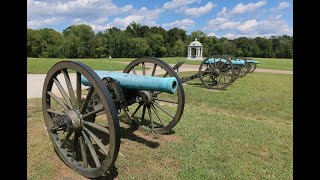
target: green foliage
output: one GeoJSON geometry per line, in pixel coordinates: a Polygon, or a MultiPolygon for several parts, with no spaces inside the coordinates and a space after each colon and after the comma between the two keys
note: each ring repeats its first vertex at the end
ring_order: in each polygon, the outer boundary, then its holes
{"type": "Polygon", "coordinates": [[[78,25],[73,25],[68,27],[61,33],[54,30],[46,28],[37,30],[27,29],[27,57],[47,57],[52,58],[56,57],[79,58],[105,58],[111,56],[116,58],[149,56],[162,57],[174,57],[178,56],[187,57],[187,46],[197,38],[203,45],[203,56],[206,57],[216,54],[228,54],[236,56],[275,58],[293,58],[293,37],[285,35],[281,36],[272,36],[269,38],[258,37],[254,38],[240,37],[236,39],[230,40],[224,37],[220,38],[213,36],[208,36],[203,32],[198,30],[193,32],[188,36],[185,30],[176,27],[168,30],[166,30],[159,26],[150,27],[141,25],[133,21],[125,30],[114,27],[105,30],[95,34],[90,26],[84,24],[78,25]]]}
{"type": "Polygon", "coordinates": [[[184,45],[181,39],[178,39],[175,43],[175,45],[173,47],[173,57],[180,56],[184,56],[184,49],[185,51],[184,45]]]}

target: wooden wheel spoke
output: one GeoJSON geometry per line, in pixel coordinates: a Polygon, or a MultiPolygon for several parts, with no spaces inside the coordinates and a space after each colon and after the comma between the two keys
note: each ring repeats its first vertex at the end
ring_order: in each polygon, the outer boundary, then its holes
{"type": "Polygon", "coordinates": [[[154,76],[157,66],[157,64],[154,64],[153,70],[152,71],[151,76],[154,76]]]}
{"type": "Polygon", "coordinates": [[[163,126],[165,126],[162,120],[159,116],[157,111],[153,104],[151,104],[151,107],[154,112],[156,116],[163,126]]]}
{"type": "Polygon", "coordinates": [[[152,96],[155,96],[160,94],[164,92],[155,92],[157,93],[153,93],[152,96]]]}
{"type": "Polygon", "coordinates": [[[76,156],[78,141],[79,134],[80,133],[76,132],[75,133],[73,141],[72,152],[71,162],[75,160],[76,156]]]}
{"type": "Polygon", "coordinates": [[[174,104],[178,104],[179,103],[167,100],[156,98],[153,99],[155,100],[165,102],[174,104]]]}
{"type": "Polygon", "coordinates": [[[81,75],[78,71],[77,73],[77,77],[76,81],[77,91],[76,89],[77,98],[77,105],[80,109],[81,103],[81,95],[82,97],[81,92],[81,75]]]}
{"type": "Polygon", "coordinates": [[[174,118],[174,116],[169,113],[169,112],[164,109],[156,102],[152,103],[155,105],[164,112],[172,118],[174,118]]]}
{"type": "Polygon", "coordinates": [[[49,91],[47,91],[47,95],[48,93],[57,103],[63,107],[63,110],[64,108],[67,112],[69,110],[65,103],[62,102],[56,95],[49,91]]]}
{"type": "Polygon", "coordinates": [[[56,111],[57,110],[51,109],[47,109],[47,112],[54,114],[61,115],[65,115],[65,113],[56,111]]]}
{"type": "Polygon", "coordinates": [[[73,132],[74,131],[70,131],[66,136],[62,143],[61,142],[60,148],[62,148],[69,139],[73,132]]]}
{"type": "Polygon", "coordinates": [[[213,67],[212,63],[210,63],[209,62],[208,68],[212,70],[216,69],[215,66],[215,62],[213,67]]]}
{"type": "Polygon", "coordinates": [[[141,121],[141,125],[143,123],[145,119],[144,119],[146,107],[144,104],[143,109],[141,121]]]}
{"type": "Polygon", "coordinates": [[[91,122],[85,121],[83,121],[83,124],[91,127],[101,131],[102,132],[107,133],[105,134],[110,134],[108,129],[102,126],[91,122]]]}
{"type": "Polygon", "coordinates": [[[66,69],[63,69],[62,71],[64,75],[66,83],[68,89],[71,102],[74,107],[76,104],[76,99],[75,95],[70,79],[69,75],[66,69]]]}
{"type": "Polygon", "coordinates": [[[101,164],[99,160],[98,156],[90,140],[84,132],[85,131],[81,131],[83,138],[84,136],[84,141],[85,141],[88,147],[92,157],[95,163],[96,167],[97,168],[98,168],[102,165],[101,164]]]}
{"type": "Polygon", "coordinates": [[[154,124],[153,123],[152,116],[150,108],[150,106],[148,107],[148,111],[149,119],[151,124],[151,128],[154,129],[154,124]]]}
{"type": "Polygon", "coordinates": [[[162,76],[165,77],[168,75],[168,72],[167,72],[162,76]]]}
{"type": "Polygon", "coordinates": [[[142,62],[142,69],[143,75],[146,75],[145,66],[144,62],[142,62]]]}
{"type": "Polygon", "coordinates": [[[141,104],[139,104],[137,108],[136,108],[134,112],[131,116],[132,118],[140,108],[142,106],[142,102],[141,104]]]}
{"type": "Polygon", "coordinates": [[[94,105],[94,110],[86,114],[82,115],[83,120],[84,119],[89,116],[95,114],[96,114],[104,110],[104,108],[102,104],[100,104],[95,106],[94,105]]]}
{"type": "Polygon", "coordinates": [[[134,68],[132,68],[132,72],[135,74],[137,74],[134,68]]]}
{"type": "Polygon", "coordinates": [[[90,100],[91,97],[94,91],[94,88],[91,86],[89,91],[86,97],[84,102],[81,107],[80,112],[83,113],[86,109],[90,100]]]}
{"type": "Polygon", "coordinates": [[[108,151],[105,147],[104,145],[98,137],[93,134],[90,130],[85,127],[83,127],[83,129],[96,143],[99,147],[104,153],[106,155],[108,155],[108,151]]]}
{"type": "Polygon", "coordinates": [[[53,78],[54,81],[59,90],[67,104],[67,107],[68,105],[69,109],[73,109],[73,107],[71,103],[71,101],[66,92],[59,81],[57,80],[59,79],[53,78]]]}
{"type": "Polygon", "coordinates": [[[81,153],[84,167],[87,168],[88,166],[88,164],[87,157],[85,144],[82,136],[80,136],[79,139],[81,153]]]}

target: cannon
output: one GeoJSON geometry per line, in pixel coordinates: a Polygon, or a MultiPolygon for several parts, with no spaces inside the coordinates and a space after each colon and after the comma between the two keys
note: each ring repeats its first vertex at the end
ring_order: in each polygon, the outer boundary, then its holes
{"type": "MultiPolygon", "coordinates": [[[[208,88],[211,89],[224,89],[232,83],[237,77],[241,69],[241,65],[242,65],[246,62],[240,61],[236,61],[229,57],[230,56],[220,55],[213,55],[215,56],[208,57],[203,60],[200,65],[197,73],[187,77],[181,77],[181,81],[184,83],[194,79],[199,78],[203,85],[208,88]]],[[[174,70],[179,71],[179,68],[187,61],[181,61],[174,65],[173,68],[174,70]]]]}
{"type": "MultiPolygon", "coordinates": [[[[187,77],[182,77],[181,80],[184,83],[194,79],[199,78],[204,86],[210,89],[224,89],[232,83],[239,77],[241,78],[251,71],[253,72],[256,66],[260,62],[254,60],[242,57],[243,58],[239,58],[228,55],[215,55],[206,58],[200,63],[199,69],[197,73],[187,77]]],[[[172,68],[178,72],[179,72],[179,68],[187,61],[185,60],[176,63],[172,68]]]]}
{"type": "Polygon", "coordinates": [[[55,151],[62,161],[75,171],[87,178],[96,178],[102,176],[113,167],[119,153],[121,133],[120,130],[120,120],[123,119],[135,128],[141,128],[148,131],[161,134],[169,133],[174,126],[178,123],[183,114],[185,99],[184,90],[180,79],[177,74],[168,64],[157,58],[138,58],[130,63],[122,72],[115,72],[96,70],[95,71],[86,65],[78,61],[62,61],[57,63],[51,67],[46,76],[43,87],[42,98],[42,107],[44,119],[47,130],[55,151]]]}
{"type": "Polygon", "coordinates": [[[252,59],[248,59],[247,61],[249,64],[250,70],[249,71],[250,73],[254,72],[257,66],[257,64],[261,63],[260,62],[252,59]]]}

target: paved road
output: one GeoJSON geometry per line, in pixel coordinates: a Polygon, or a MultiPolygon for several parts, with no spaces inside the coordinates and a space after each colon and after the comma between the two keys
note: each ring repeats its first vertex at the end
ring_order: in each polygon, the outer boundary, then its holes
{"type": "MultiPolygon", "coordinates": [[[[42,96],[42,91],[44,80],[46,76],[46,74],[27,74],[27,99],[34,98],[41,98],[42,96]]],[[[278,70],[264,69],[258,68],[254,71],[257,72],[273,73],[284,74],[293,74],[293,71],[278,70]]],[[[198,71],[199,67],[198,65],[190,65],[184,64],[179,70],[179,72],[192,71],[198,71]]],[[[53,93],[58,92],[60,91],[54,85],[52,92],[53,90],[53,93]]],[[[71,79],[75,78],[75,74],[71,73],[69,74],[71,79]]],[[[61,83],[64,88],[67,89],[66,85],[63,80],[61,83]]],[[[73,87],[76,87],[75,83],[73,80],[72,83],[73,87]]],[[[171,64],[169,65],[174,66],[174,64],[171,64]]],[[[152,69],[151,69],[147,71],[152,71],[152,69]]],[[[150,74],[152,73],[150,72],[146,72],[150,74]]]]}

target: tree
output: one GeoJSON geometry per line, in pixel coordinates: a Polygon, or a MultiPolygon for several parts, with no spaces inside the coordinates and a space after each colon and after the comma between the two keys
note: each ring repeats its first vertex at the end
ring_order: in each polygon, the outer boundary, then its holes
{"type": "Polygon", "coordinates": [[[130,38],[128,42],[129,46],[129,58],[134,57],[136,58],[145,56],[147,50],[147,52],[151,51],[147,49],[151,49],[150,48],[146,39],[142,38],[130,38]]]}
{"type": "Polygon", "coordinates": [[[127,25],[126,32],[130,35],[132,36],[130,37],[140,37],[140,31],[141,25],[139,23],[133,22],[128,26],[127,25]]]}
{"type": "Polygon", "coordinates": [[[41,39],[39,32],[37,30],[27,29],[27,57],[39,57],[41,54],[40,38],[41,39]]]}
{"type": "Polygon", "coordinates": [[[259,47],[260,51],[256,56],[259,57],[272,57],[272,41],[268,39],[259,37],[256,37],[254,40],[258,47],[259,47]]]}
{"type": "Polygon", "coordinates": [[[156,26],[150,27],[146,25],[142,26],[138,23],[132,22],[124,31],[116,27],[112,27],[96,34],[95,34],[90,26],[83,24],[70,26],[61,33],[52,29],[45,28],[37,30],[27,29],[27,57],[61,57],[76,58],[95,57],[99,58],[112,56],[113,57],[137,57],[148,56],[165,57],[186,56],[187,52],[187,46],[197,38],[203,45],[203,56],[208,57],[217,54],[228,54],[236,56],[257,57],[269,57],[292,58],[293,54],[293,36],[283,35],[284,36],[259,37],[253,38],[241,37],[231,40],[223,37],[219,38],[212,36],[208,36],[203,32],[198,30],[193,32],[188,36],[185,30],[176,27],[168,30],[163,29],[161,26],[156,26]]]}
{"type": "Polygon", "coordinates": [[[182,57],[180,56],[184,56],[187,54],[184,54],[184,51],[186,47],[185,46],[181,39],[178,39],[175,43],[174,47],[173,48],[173,57],[179,56],[182,57]]]}
{"type": "MultiPolygon", "coordinates": [[[[74,42],[78,42],[78,44],[72,44],[73,49],[74,47],[75,48],[77,53],[76,56],[81,58],[88,57],[93,57],[94,53],[95,46],[95,35],[91,27],[85,24],[80,24],[82,25],[74,25],[70,26],[64,30],[63,29],[63,34],[65,38],[69,41],[74,42]],[[70,37],[72,38],[67,38],[70,37]]],[[[66,46],[66,48],[71,47],[71,46],[66,46]]],[[[74,49],[70,50],[70,51],[74,51],[74,49]]]]}
{"type": "Polygon", "coordinates": [[[189,36],[191,41],[195,41],[193,40],[198,39],[199,42],[200,40],[203,44],[203,39],[200,39],[207,36],[205,33],[199,30],[197,31],[193,31],[190,36],[189,36]]]}
{"type": "Polygon", "coordinates": [[[151,48],[152,56],[158,57],[162,57],[166,55],[167,50],[164,46],[164,43],[165,41],[162,35],[160,34],[154,34],[150,33],[147,37],[147,40],[150,47],[151,48]]]}
{"type": "Polygon", "coordinates": [[[61,46],[63,42],[63,38],[61,33],[58,32],[53,29],[43,28],[45,29],[42,29],[38,30],[40,37],[41,55],[41,57],[53,57],[51,58],[63,57],[63,55],[61,52],[61,46]]]}

